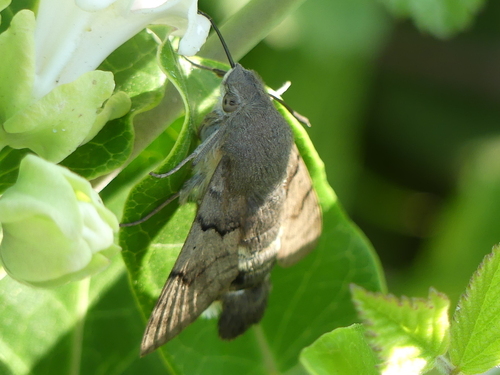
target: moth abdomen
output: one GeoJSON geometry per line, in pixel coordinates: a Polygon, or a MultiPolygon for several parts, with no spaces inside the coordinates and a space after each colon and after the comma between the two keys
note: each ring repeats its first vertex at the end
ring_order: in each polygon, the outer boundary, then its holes
{"type": "Polygon", "coordinates": [[[222,339],[231,340],[244,333],[251,325],[256,324],[262,319],[267,305],[267,301],[270,288],[269,275],[261,283],[249,288],[225,293],[221,298],[222,306],[222,312],[218,324],[219,335],[222,339]]]}

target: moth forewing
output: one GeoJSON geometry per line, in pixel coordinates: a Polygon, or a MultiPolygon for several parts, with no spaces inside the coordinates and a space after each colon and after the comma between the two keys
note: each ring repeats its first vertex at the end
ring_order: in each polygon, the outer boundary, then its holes
{"type": "MultiPolygon", "coordinates": [[[[241,237],[239,224],[234,219],[241,217],[243,204],[242,199],[227,200],[228,196],[207,193],[203,197],[194,221],[182,250],[168,278],[157,303],[151,314],[143,339],[141,347],[141,356],[146,355],[173,338],[196,319],[215,300],[220,297],[221,292],[228,290],[231,283],[238,274],[238,257],[237,248],[241,237]],[[218,217],[214,222],[212,213],[214,205],[222,205],[226,207],[227,213],[226,217],[218,217]]],[[[212,177],[214,184],[207,189],[222,190],[224,186],[223,171],[223,164],[219,164],[212,177]]]]}

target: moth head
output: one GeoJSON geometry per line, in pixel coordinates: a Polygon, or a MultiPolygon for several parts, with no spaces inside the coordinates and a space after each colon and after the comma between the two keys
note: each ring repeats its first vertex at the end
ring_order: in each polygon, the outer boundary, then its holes
{"type": "Polygon", "coordinates": [[[234,68],[227,72],[222,83],[222,101],[221,106],[224,112],[229,113],[236,111],[239,107],[248,103],[260,96],[267,97],[259,77],[252,71],[245,69],[239,64],[235,64],[234,68]]]}

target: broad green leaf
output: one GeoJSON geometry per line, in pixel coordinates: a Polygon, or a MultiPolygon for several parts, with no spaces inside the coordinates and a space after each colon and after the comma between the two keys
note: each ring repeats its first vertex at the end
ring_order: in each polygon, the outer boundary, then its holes
{"type": "Polygon", "coordinates": [[[300,358],[302,364],[307,370],[309,374],[320,375],[375,375],[379,374],[377,367],[378,363],[378,359],[366,341],[365,336],[365,330],[361,324],[355,324],[348,327],[338,328],[320,337],[311,345],[302,350],[300,358]]]}
{"type": "MultiPolygon", "coordinates": [[[[273,371],[285,371],[297,366],[299,351],[322,334],[338,326],[351,324],[355,319],[355,313],[349,297],[348,286],[350,282],[358,282],[371,289],[380,290],[384,286],[378,263],[370,245],[356,227],[346,218],[325,178],[323,165],[312,147],[304,129],[286,114],[293,125],[297,144],[309,168],[323,208],[324,228],[323,236],[317,249],[297,265],[287,269],[276,268],[272,274],[273,289],[269,301],[269,305],[262,323],[232,342],[224,342],[217,337],[215,320],[199,319],[161,349],[167,367],[179,373],[192,374],[232,374],[238,371],[246,373],[252,371],[257,374],[266,374],[273,371]]],[[[177,203],[172,203],[140,226],[125,228],[121,235],[121,243],[136,295],[145,315],[148,316],[181,248],[193,220],[195,207],[191,205],[182,206],[172,218],[177,203]]],[[[125,222],[141,218],[178,190],[185,177],[183,169],[164,181],[154,180],[149,176],[138,185],[130,196],[126,207],[125,222]],[[158,195],[163,188],[163,195],[158,195]]],[[[186,81],[189,100],[212,92],[220,82],[212,73],[193,69],[186,81]],[[205,88],[205,93],[200,95],[199,85],[205,88]]],[[[159,171],[169,171],[182,157],[173,151],[159,171]]],[[[186,131],[182,129],[176,147],[182,150],[188,150],[190,138],[182,138],[186,131]]],[[[197,99],[199,113],[195,113],[196,119],[211,106],[197,99]]],[[[170,61],[164,61],[165,70],[173,69],[177,81],[181,78],[180,73],[170,61]]]]}
{"type": "Polygon", "coordinates": [[[357,286],[353,286],[352,291],[354,300],[359,314],[368,329],[371,344],[378,350],[380,356],[384,363],[382,373],[421,374],[433,368],[437,357],[447,352],[449,341],[449,324],[448,317],[449,301],[446,296],[430,289],[428,299],[403,297],[399,299],[391,295],[385,295],[369,292],[357,286]]]}
{"type": "Polygon", "coordinates": [[[462,296],[457,307],[451,327],[450,356],[452,362],[460,372],[468,375],[482,373],[500,364],[500,328],[497,322],[500,311],[500,306],[498,302],[500,298],[500,247],[493,248],[493,252],[485,257],[482,263],[472,277],[466,291],[462,296]]]}
{"type": "Polygon", "coordinates": [[[485,1],[483,0],[385,0],[381,0],[396,16],[411,17],[416,24],[422,31],[429,32],[440,38],[447,38],[465,29],[471,25],[477,12],[481,9],[485,1]]]}

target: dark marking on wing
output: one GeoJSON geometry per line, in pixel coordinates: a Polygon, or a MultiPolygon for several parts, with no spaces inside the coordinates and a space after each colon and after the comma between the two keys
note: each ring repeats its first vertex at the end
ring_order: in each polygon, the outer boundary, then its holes
{"type": "Polygon", "coordinates": [[[195,220],[200,224],[201,228],[203,231],[207,231],[211,229],[215,230],[221,237],[223,237],[228,234],[232,232],[240,227],[240,224],[236,222],[225,223],[227,227],[223,228],[219,223],[211,223],[207,222],[203,216],[204,215],[198,214],[195,220]]]}

